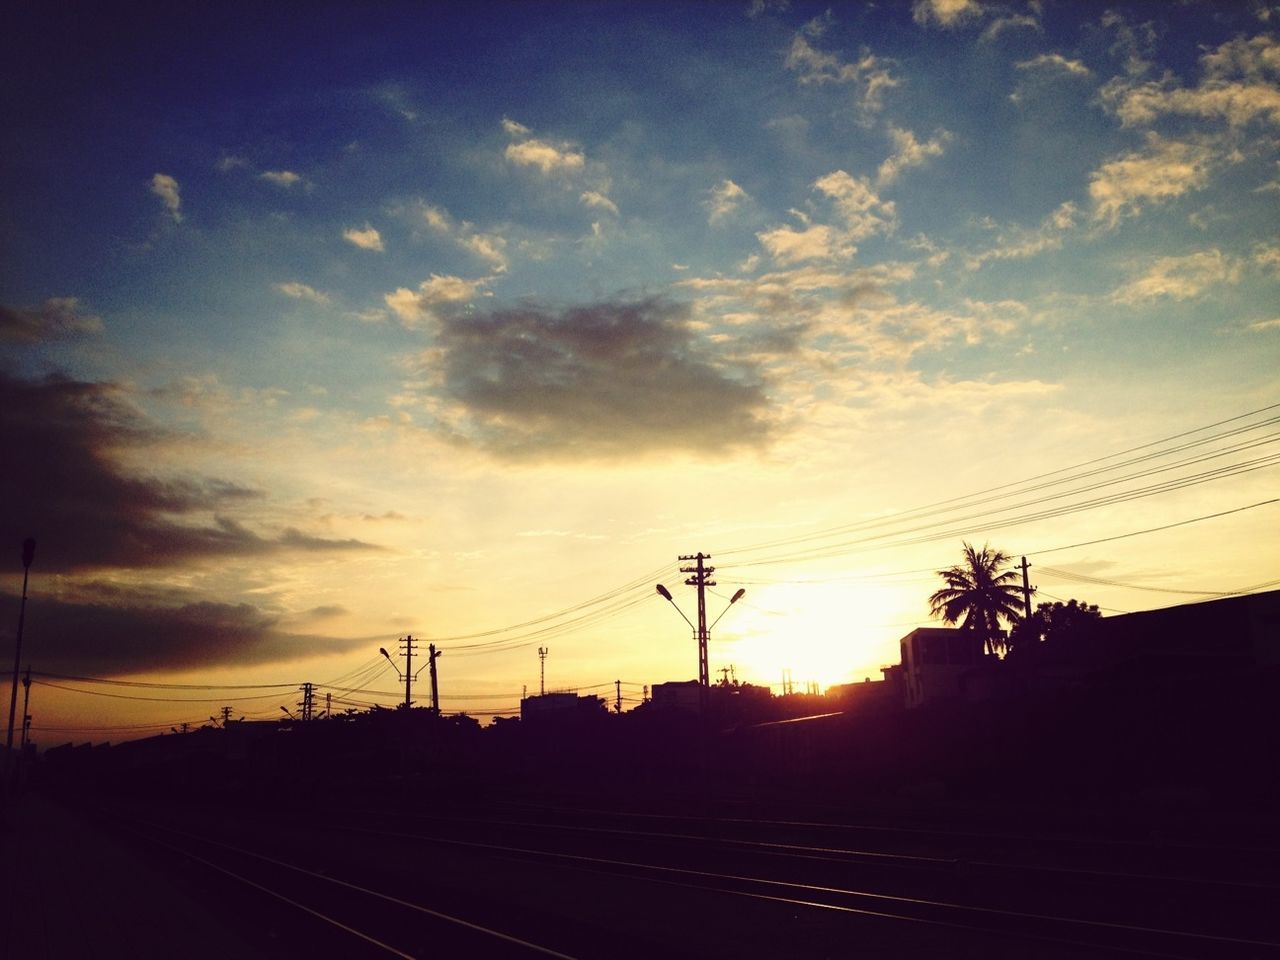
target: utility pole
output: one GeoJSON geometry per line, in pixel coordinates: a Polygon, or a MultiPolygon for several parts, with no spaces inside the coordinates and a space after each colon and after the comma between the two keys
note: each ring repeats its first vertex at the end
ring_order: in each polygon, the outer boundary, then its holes
{"type": "Polygon", "coordinates": [[[226,729],[230,720],[232,712],[232,707],[225,705],[221,709],[221,719],[224,730],[226,729]]]}
{"type": "Polygon", "coordinates": [[[1024,611],[1025,617],[1028,621],[1033,616],[1032,612],[1031,599],[1032,589],[1029,584],[1028,573],[1029,566],[1026,556],[1021,557],[1022,584],[1022,588],[1024,599],[1024,611]]]}
{"type": "Polygon", "coordinates": [[[649,685],[645,684],[643,688],[642,702],[647,703],[649,700],[649,685]]]}
{"type": "Polygon", "coordinates": [[[407,635],[404,639],[400,641],[401,651],[405,657],[406,662],[405,675],[405,695],[404,708],[408,711],[411,707],[411,684],[414,678],[412,670],[412,660],[415,642],[411,635],[407,635]]]}
{"type": "Polygon", "coordinates": [[[301,720],[305,722],[313,719],[313,684],[310,682],[305,682],[300,689],[303,695],[302,699],[297,705],[300,709],[301,720]]]}
{"type": "Polygon", "coordinates": [[[33,538],[28,538],[23,542],[22,557],[24,576],[16,638],[15,657],[11,686],[11,698],[8,722],[6,745],[6,763],[12,747],[16,709],[17,688],[20,665],[29,572],[30,567],[33,561],[36,542],[33,538]]]}
{"type": "Polygon", "coordinates": [[[540,695],[545,696],[545,661],[549,652],[548,648],[539,647],[538,654],[540,661],[540,695]]]}
{"type": "Polygon", "coordinates": [[[727,665],[720,668],[718,672],[722,673],[721,685],[726,687],[729,686],[729,675],[730,669],[727,665]]]}
{"type": "Polygon", "coordinates": [[[29,664],[23,680],[24,692],[23,723],[21,741],[21,748],[25,753],[25,748],[27,744],[31,718],[29,711],[29,699],[31,680],[31,669],[29,664]]]}
{"type": "Polygon", "coordinates": [[[615,680],[615,704],[614,708],[616,714],[620,714],[621,710],[621,699],[620,680],[615,680]]]}
{"type": "Polygon", "coordinates": [[[708,649],[708,635],[706,615],[705,589],[709,586],[716,586],[716,581],[711,578],[715,570],[713,566],[704,565],[704,560],[710,559],[710,555],[704,555],[700,552],[691,556],[685,555],[677,558],[681,561],[695,561],[695,566],[681,566],[680,572],[692,575],[684,582],[697,588],[698,603],[697,624],[696,630],[699,650],[699,683],[704,688],[709,688],[708,649]]]}
{"type": "Polygon", "coordinates": [[[439,718],[440,714],[436,660],[443,652],[437,651],[434,643],[429,643],[428,647],[429,653],[429,671],[431,691],[431,706],[433,714],[439,718]]]}
{"type": "Polygon", "coordinates": [[[326,703],[325,716],[326,719],[332,719],[332,692],[327,692],[325,696],[326,703]]]}

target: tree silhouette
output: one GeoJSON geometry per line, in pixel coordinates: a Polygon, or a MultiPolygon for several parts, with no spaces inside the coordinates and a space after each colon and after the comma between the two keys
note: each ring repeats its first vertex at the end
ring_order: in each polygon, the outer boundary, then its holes
{"type": "Polygon", "coordinates": [[[1050,643],[1059,646],[1077,643],[1089,633],[1102,616],[1097,606],[1071,599],[1067,602],[1041,603],[1030,618],[1019,623],[1011,635],[1009,643],[1019,654],[1035,652],[1042,643],[1050,643]]]}
{"type": "Polygon", "coordinates": [[[1010,557],[1002,551],[991,549],[987,544],[979,551],[966,541],[963,545],[964,562],[937,572],[946,584],[929,598],[931,615],[940,617],[948,624],[960,623],[961,629],[973,632],[988,653],[997,655],[1006,651],[1005,635],[1000,626],[1001,619],[1011,624],[1018,623],[1021,598],[1016,573],[1013,569],[1001,570],[1009,563],[1010,557]]]}

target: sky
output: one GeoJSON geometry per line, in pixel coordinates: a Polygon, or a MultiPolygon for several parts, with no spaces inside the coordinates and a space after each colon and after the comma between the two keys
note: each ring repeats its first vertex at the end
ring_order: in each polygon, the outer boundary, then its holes
{"type": "Polygon", "coordinates": [[[879,677],[906,631],[931,622],[926,601],[967,540],[1028,558],[1039,602],[1076,597],[1114,614],[1274,587],[1280,560],[1275,417],[1280,398],[1280,6],[1267,3],[1114,4],[956,0],[831,5],[749,0],[735,3],[168,5],[9,5],[0,30],[0,112],[9,147],[0,156],[0,556],[0,656],[12,658],[22,583],[21,540],[36,537],[21,661],[45,677],[32,690],[33,737],[45,746],[74,739],[117,740],[204,721],[225,703],[245,717],[277,717],[311,681],[343,710],[397,699],[396,669],[377,654],[407,635],[438,644],[442,709],[481,716],[514,711],[525,688],[577,689],[636,704],[649,684],[697,677],[696,599],[677,558],[704,552],[718,571],[707,598],[712,676],[798,689],[879,677]]]}

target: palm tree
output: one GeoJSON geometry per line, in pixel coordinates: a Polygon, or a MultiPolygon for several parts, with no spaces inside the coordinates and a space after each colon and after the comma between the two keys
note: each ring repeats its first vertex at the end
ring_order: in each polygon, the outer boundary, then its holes
{"type": "Polygon", "coordinates": [[[985,545],[980,552],[965,541],[963,563],[937,572],[947,585],[936,591],[929,599],[931,616],[941,616],[946,624],[960,623],[961,629],[973,631],[981,640],[987,652],[996,655],[1006,650],[1005,638],[1000,626],[1001,618],[1011,624],[1018,622],[1022,600],[1016,572],[1012,569],[1000,570],[1011,561],[1008,554],[985,545]]]}

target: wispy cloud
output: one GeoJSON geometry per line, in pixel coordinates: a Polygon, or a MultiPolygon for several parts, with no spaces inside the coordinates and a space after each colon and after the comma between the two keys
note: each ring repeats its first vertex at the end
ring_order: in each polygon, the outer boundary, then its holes
{"type": "Polygon", "coordinates": [[[920,25],[936,24],[945,28],[954,27],[982,16],[984,12],[984,6],[976,0],[915,0],[912,7],[913,20],[920,25]]]}
{"type": "Polygon", "coordinates": [[[288,189],[298,184],[303,182],[303,177],[295,172],[287,170],[279,170],[277,171],[265,171],[257,175],[259,178],[280,187],[288,189]]]}
{"type": "Polygon", "coordinates": [[[711,189],[706,205],[708,212],[708,224],[715,225],[728,217],[745,201],[749,199],[745,190],[731,179],[724,179],[715,187],[711,189]]]}
{"type": "Polygon", "coordinates": [[[178,182],[173,176],[162,173],[155,173],[150,182],[150,190],[155,196],[159,197],[175,223],[180,223],[182,219],[180,187],[178,182]]]}
{"type": "Polygon", "coordinates": [[[1091,175],[1089,187],[1093,219],[1115,227],[1124,217],[1137,216],[1148,204],[1165,202],[1206,186],[1215,158],[1212,147],[1202,142],[1165,139],[1154,133],[1149,133],[1143,148],[1122,155],[1105,163],[1091,175]]]}
{"type": "Polygon", "coordinates": [[[432,274],[428,280],[422,282],[416,291],[401,287],[383,297],[387,307],[408,327],[420,327],[437,318],[437,309],[447,305],[468,302],[485,295],[483,288],[488,283],[486,279],[468,280],[456,276],[432,274]]]}
{"type": "Polygon", "coordinates": [[[418,226],[424,226],[433,233],[450,239],[459,246],[482,260],[495,272],[502,273],[508,269],[507,240],[500,232],[483,231],[467,220],[458,221],[445,209],[419,200],[415,205],[411,206],[412,218],[418,226]]]}
{"type": "Polygon", "coordinates": [[[877,180],[880,185],[892,184],[904,170],[925,164],[930,158],[941,156],[952,135],[944,129],[922,144],[910,130],[890,126],[889,132],[894,146],[894,153],[884,160],[878,169],[877,180]]]}
{"type": "Polygon", "coordinates": [[[13,307],[0,305],[0,342],[32,344],[73,338],[101,333],[104,328],[101,318],[84,311],[79,300],[73,297],[61,297],[47,299],[41,306],[13,307]]]}
{"type": "Polygon", "coordinates": [[[343,233],[344,239],[355,246],[369,251],[383,252],[385,248],[383,240],[378,230],[367,224],[362,228],[347,228],[343,233]]]}
{"type": "Polygon", "coordinates": [[[899,85],[899,80],[890,73],[888,64],[864,48],[857,61],[845,62],[836,55],[816,48],[811,41],[822,37],[830,22],[830,13],[826,17],[816,18],[794,35],[784,63],[785,67],[797,75],[800,83],[808,85],[839,84],[853,84],[859,91],[859,106],[865,113],[875,113],[883,108],[883,96],[886,91],[899,85]]]}
{"type": "Polygon", "coordinates": [[[507,145],[504,154],[507,160],[515,165],[533,168],[545,175],[578,172],[585,168],[585,155],[571,144],[564,142],[556,143],[533,137],[529,127],[504,117],[503,126],[506,133],[517,141],[507,145]]]}
{"type": "Polygon", "coordinates": [[[303,300],[319,304],[328,304],[331,298],[328,294],[318,290],[304,283],[295,281],[276,283],[273,287],[280,293],[291,298],[303,300]]]}
{"type": "Polygon", "coordinates": [[[1227,256],[1216,248],[1186,255],[1157,258],[1140,274],[1131,279],[1112,295],[1116,302],[1131,304],[1156,299],[1186,300],[1200,296],[1213,286],[1238,282],[1241,276],[1243,266],[1238,259],[1227,256]]]}

